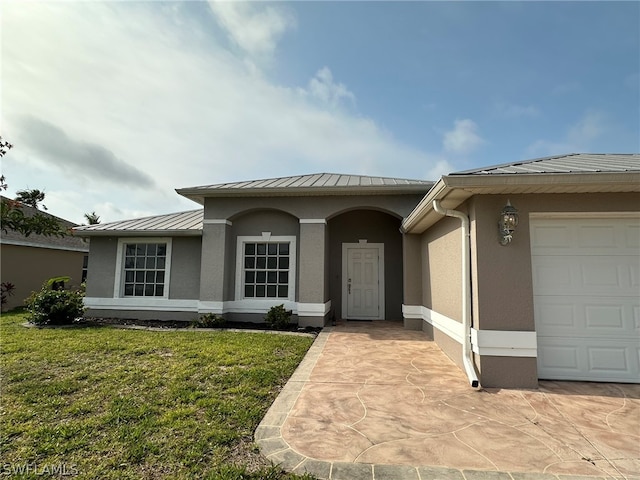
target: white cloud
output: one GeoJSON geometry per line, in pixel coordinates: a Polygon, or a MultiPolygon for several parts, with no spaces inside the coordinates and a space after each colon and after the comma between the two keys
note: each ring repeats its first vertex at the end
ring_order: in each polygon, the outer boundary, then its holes
{"type": "MultiPolygon", "coordinates": [[[[286,88],[269,82],[265,76],[247,73],[245,54],[236,55],[209,35],[185,3],[181,8],[158,7],[156,3],[118,2],[103,3],[87,2],[7,2],[3,7],[3,75],[2,136],[8,140],[21,139],[3,160],[3,170],[13,188],[40,188],[52,193],[52,202],[62,210],[51,212],[81,223],[83,213],[95,210],[104,222],[122,219],[134,213],[155,214],[198,208],[195,204],[175,194],[174,188],[235,180],[327,171],[415,178],[417,172],[428,171],[439,160],[404,145],[370,119],[343,109],[326,108],[335,103],[353,102],[355,95],[343,85],[334,81],[328,68],[320,70],[304,96],[297,87],[286,88]],[[36,130],[21,120],[27,115],[43,120],[53,134],[64,134],[66,149],[46,150],[46,145],[34,136],[36,130]],[[110,165],[92,165],[93,177],[79,161],[84,158],[77,149],[82,146],[101,146],[84,151],[109,160],[110,165]],[[134,171],[153,180],[144,188],[131,188],[136,185],[134,171]],[[73,192],[79,195],[75,202],[64,202],[62,192],[73,192]],[[92,181],[79,180],[75,174],[85,171],[92,181]]],[[[265,34],[269,51],[275,46],[277,28],[265,34]]],[[[249,40],[243,40],[247,49],[261,50],[249,40]]]]}
{"type": "Polygon", "coordinates": [[[355,95],[347,89],[345,85],[341,83],[334,83],[331,70],[325,66],[317,72],[315,76],[310,80],[306,90],[300,90],[303,95],[308,95],[318,100],[322,103],[334,108],[344,104],[355,105],[355,95]]]}
{"type": "Polygon", "coordinates": [[[443,144],[444,151],[451,154],[460,155],[466,155],[476,150],[484,144],[485,140],[477,133],[478,129],[477,124],[473,121],[469,119],[455,120],[453,129],[444,133],[443,144]]]}
{"type": "Polygon", "coordinates": [[[496,104],[496,110],[498,114],[503,117],[510,118],[534,118],[540,116],[540,110],[536,106],[530,105],[523,105],[503,103],[496,104]]]}
{"type": "Polygon", "coordinates": [[[279,40],[286,31],[296,26],[295,17],[284,8],[262,3],[252,3],[241,1],[222,1],[210,0],[209,4],[212,11],[219,24],[225,29],[230,39],[253,58],[270,57],[274,52],[279,40]]]}
{"type": "Polygon", "coordinates": [[[437,160],[434,166],[428,170],[426,177],[427,178],[436,182],[441,176],[449,174],[455,170],[452,164],[448,160],[443,158],[444,159],[437,160]]]}
{"type": "Polygon", "coordinates": [[[607,123],[606,118],[601,112],[591,111],[586,113],[576,122],[568,127],[563,138],[556,140],[539,139],[528,147],[527,152],[532,155],[553,155],[561,153],[574,153],[587,152],[591,150],[591,145],[605,134],[607,129],[607,123]]]}
{"type": "Polygon", "coordinates": [[[597,112],[588,112],[575,124],[570,127],[567,134],[567,139],[569,143],[577,145],[584,145],[585,147],[603,134],[606,128],[605,119],[603,115],[597,112]]]}

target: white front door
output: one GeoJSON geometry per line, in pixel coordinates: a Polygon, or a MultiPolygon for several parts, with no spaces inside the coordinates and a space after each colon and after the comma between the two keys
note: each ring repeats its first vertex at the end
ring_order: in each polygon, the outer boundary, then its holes
{"type": "Polygon", "coordinates": [[[384,319],[383,258],[383,244],[343,244],[343,317],[347,319],[384,319]]]}

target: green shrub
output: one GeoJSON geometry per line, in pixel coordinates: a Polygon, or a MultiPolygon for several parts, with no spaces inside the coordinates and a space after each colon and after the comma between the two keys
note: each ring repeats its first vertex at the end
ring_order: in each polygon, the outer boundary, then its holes
{"type": "Polygon", "coordinates": [[[265,317],[265,321],[269,327],[278,330],[286,330],[289,326],[292,314],[292,311],[287,311],[282,303],[282,305],[274,306],[270,308],[265,317]]]}
{"type": "Polygon", "coordinates": [[[62,286],[64,282],[69,280],[68,277],[59,277],[50,280],[45,283],[40,291],[32,293],[26,300],[27,312],[28,312],[27,319],[31,322],[40,325],[54,325],[69,324],[78,318],[82,317],[84,310],[83,298],[85,294],[80,290],[64,290],[62,286]]]}
{"type": "Polygon", "coordinates": [[[198,328],[218,328],[223,326],[227,322],[222,316],[212,313],[201,314],[200,317],[192,322],[192,326],[198,328]]]}
{"type": "Polygon", "coordinates": [[[8,297],[14,295],[14,291],[13,291],[16,287],[13,283],[9,282],[3,282],[0,284],[1,302],[1,306],[4,306],[7,302],[8,304],[8,297]]]}

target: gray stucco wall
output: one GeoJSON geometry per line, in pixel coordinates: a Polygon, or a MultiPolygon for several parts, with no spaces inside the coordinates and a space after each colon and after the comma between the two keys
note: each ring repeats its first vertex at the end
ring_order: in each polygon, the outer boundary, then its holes
{"type": "Polygon", "coordinates": [[[533,289],[531,263],[529,217],[530,213],[553,212],[587,212],[638,211],[640,207],[640,193],[617,193],[615,194],[558,194],[536,195],[486,195],[473,197],[470,202],[472,225],[472,235],[475,244],[473,285],[474,309],[476,320],[476,328],[492,330],[512,330],[535,331],[533,304],[533,289]],[[499,214],[508,199],[519,211],[519,224],[514,234],[512,243],[506,246],[499,245],[497,223],[499,214]]]}
{"type": "MultiPolygon", "coordinates": [[[[298,219],[286,213],[275,210],[253,210],[248,213],[234,218],[232,226],[227,227],[230,234],[230,241],[227,249],[226,262],[228,274],[226,279],[228,284],[225,295],[224,300],[228,301],[235,299],[235,281],[236,275],[237,241],[238,237],[243,236],[261,236],[262,232],[271,232],[271,236],[295,236],[299,244],[300,228],[300,224],[298,219]]],[[[296,268],[296,276],[295,283],[297,288],[298,282],[299,268],[296,268]]],[[[300,259],[296,254],[296,265],[300,265],[300,259]]],[[[299,293],[296,287],[296,301],[298,298],[299,293]]]]}
{"type": "Polygon", "coordinates": [[[328,222],[329,232],[329,291],[336,318],[342,318],[342,243],[357,243],[361,239],[365,239],[370,243],[384,243],[385,298],[385,320],[402,320],[402,312],[403,272],[402,265],[402,236],[399,230],[400,226],[400,220],[382,212],[369,210],[359,210],[345,213],[334,218],[328,222]]]}
{"type": "Polygon", "coordinates": [[[172,241],[172,256],[169,295],[169,298],[176,299],[198,299],[200,291],[200,273],[202,237],[175,237],[172,241]]]}
{"type": "Polygon", "coordinates": [[[457,321],[462,321],[462,299],[461,232],[460,219],[445,217],[422,235],[421,255],[422,273],[422,304],[428,308],[457,321]]]}
{"type": "Polygon", "coordinates": [[[92,237],[90,243],[90,248],[86,287],[86,297],[113,298],[115,277],[116,261],[118,239],[115,237],[92,237]]]}
{"type": "MultiPolygon", "coordinates": [[[[200,273],[201,237],[173,237],[172,242],[172,251],[169,298],[174,299],[198,299],[199,293],[200,273]]],[[[90,243],[89,264],[86,297],[113,298],[117,258],[118,237],[93,237],[90,243]]]]}
{"type": "Polygon", "coordinates": [[[408,215],[424,195],[416,194],[408,194],[406,195],[355,195],[333,196],[275,197],[207,198],[205,202],[205,219],[227,219],[235,222],[235,217],[260,209],[273,209],[288,213],[299,219],[328,219],[350,210],[363,208],[376,209],[402,217],[408,215]]]}
{"type": "Polygon", "coordinates": [[[405,305],[421,305],[422,301],[422,270],[421,235],[405,234],[403,237],[403,286],[404,284],[403,301],[405,305]]]}

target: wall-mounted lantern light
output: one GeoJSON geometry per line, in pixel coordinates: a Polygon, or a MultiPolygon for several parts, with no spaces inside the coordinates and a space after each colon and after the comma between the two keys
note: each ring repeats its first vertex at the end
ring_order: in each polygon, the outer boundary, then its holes
{"type": "Polygon", "coordinates": [[[512,235],[517,226],[519,221],[518,210],[511,205],[509,200],[500,213],[499,227],[500,239],[500,244],[504,246],[508,245],[512,240],[512,235]]]}

